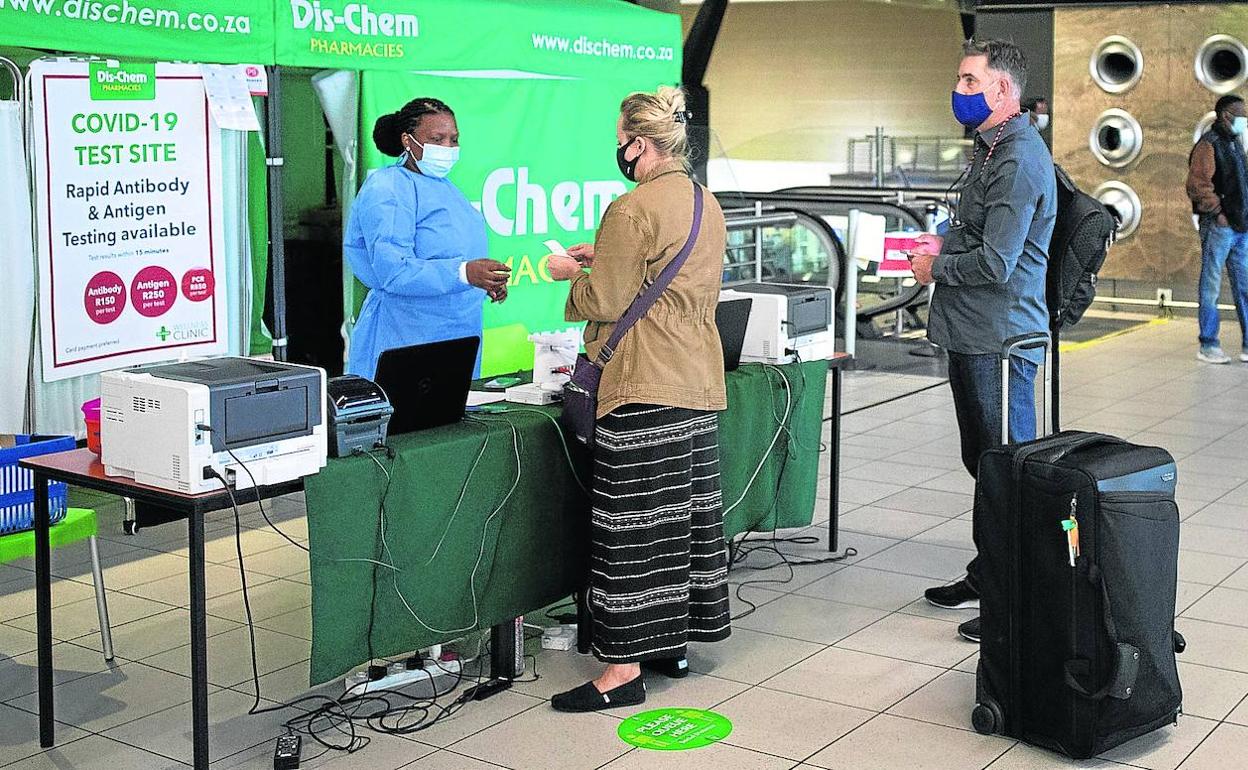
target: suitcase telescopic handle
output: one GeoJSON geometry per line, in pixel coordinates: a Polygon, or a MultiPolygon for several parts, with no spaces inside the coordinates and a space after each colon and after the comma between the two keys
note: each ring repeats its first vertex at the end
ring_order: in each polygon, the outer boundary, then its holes
{"type": "Polygon", "coordinates": [[[1052,407],[1052,339],[1048,332],[1035,332],[1012,337],[1004,341],[1000,354],[1001,368],[1001,428],[1002,444],[1010,444],[1009,423],[1009,391],[1011,358],[1022,351],[1040,348],[1044,349],[1043,380],[1043,412],[1041,420],[1037,424],[1038,435],[1044,435],[1051,425],[1052,407]]]}

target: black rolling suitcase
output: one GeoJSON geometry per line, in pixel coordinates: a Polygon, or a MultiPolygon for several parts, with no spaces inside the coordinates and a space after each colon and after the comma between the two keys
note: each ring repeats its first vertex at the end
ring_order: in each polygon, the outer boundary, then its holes
{"type": "MultiPolygon", "coordinates": [[[[1175,657],[1185,644],[1174,628],[1180,517],[1174,499],[1176,470],[1173,458],[1164,449],[1136,445],[1107,435],[1068,431],[1029,442],[999,447],[984,454],[978,468],[973,535],[980,554],[981,651],[972,723],[981,734],[999,733],[1079,759],[1094,756],[1179,719],[1182,697],[1175,657]]],[[[1011,340],[1002,356],[1004,369],[1017,349],[1049,344],[1046,334],[1011,340]]],[[[1002,410],[1008,413],[1008,392],[1002,410]]]]}

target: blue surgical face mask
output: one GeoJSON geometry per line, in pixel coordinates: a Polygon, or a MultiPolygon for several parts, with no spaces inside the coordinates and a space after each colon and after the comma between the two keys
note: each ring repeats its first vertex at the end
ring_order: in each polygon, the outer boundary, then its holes
{"type": "Polygon", "coordinates": [[[952,94],[952,110],[955,117],[960,124],[971,128],[975,128],[982,124],[991,116],[993,109],[989,106],[983,93],[969,94],[961,94],[955,90],[952,94]]]}
{"type": "Polygon", "coordinates": [[[413,143],[422,148],[422,157],[414,162],[422,174],[435,178],[445,178],[459,160],[460,147],[451,147],[435,144],[422,144],[413,139],[413,143]]]}
{"type": "Polygon", "coordinates": [[[1233,134],[1237,136],[1243,136],[1248,130],[1248,116],[1238,116],[1233,118],[1231,128],[1233,134]]]}

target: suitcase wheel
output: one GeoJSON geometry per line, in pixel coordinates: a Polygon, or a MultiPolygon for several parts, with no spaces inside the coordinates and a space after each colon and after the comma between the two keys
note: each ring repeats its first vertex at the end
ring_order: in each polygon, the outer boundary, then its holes
{"type": "Polygon", "coordinates": [[[975,730],[980,734],[991,735],[998,732],[1004,725],[1004,719],[999,705],[995,701],[990,700],[981,703],[977,703],[972,712],[972,723],[975,730]]]}
{"type": "Polygon", "coordinates": [[[1173,634],[1174,652],[1177,654],[1182,654],[1186,648],[1186,641],[1183,635],[1176,630],[1173,634]]]}

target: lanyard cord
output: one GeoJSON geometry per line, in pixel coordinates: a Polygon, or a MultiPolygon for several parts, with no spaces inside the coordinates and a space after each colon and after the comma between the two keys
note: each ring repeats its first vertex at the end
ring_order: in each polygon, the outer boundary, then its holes
{"type": "MultiPolygon", "coordinates": [[[[969,181],[969,177],[976,163],[978,154],[978,142],[975,142],[972,158],[959,176],[946,192],[946,204],[953,214],[952,218],[956,224],[961,224],[956,214],[956,207],[952,205],[949,195],[955,190],[960,190],[964,180],[969,181]]],[[[1003,136],[1004,131],[1011,121],[1022,115],[1021,111],[1014,113],[1005,119],[998,127],[988,151],[983,164],[980,169],[980,174],[985,169],[1003,136]]]]}

